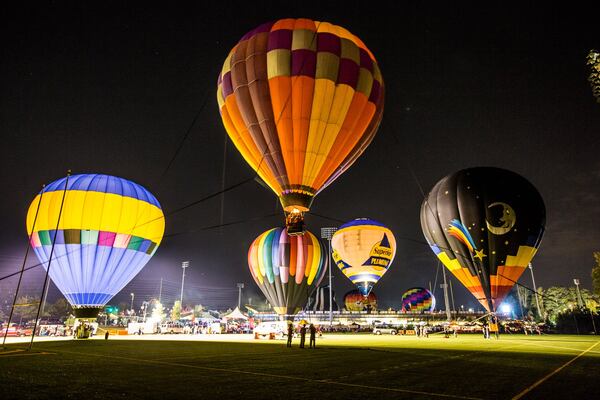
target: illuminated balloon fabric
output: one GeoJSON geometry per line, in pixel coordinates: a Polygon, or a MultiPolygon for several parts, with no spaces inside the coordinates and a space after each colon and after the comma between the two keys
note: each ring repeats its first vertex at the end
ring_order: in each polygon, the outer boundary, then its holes
{"type": "Polygon", "coordinates": [[[333,235],[331,243],[333,251],[332,257],[342,272],[356,285],[363,296],[367,296],[372,288],[387,271],[394,258],[396,249],[396,243],[393,233],[389,229],[379,222],[367,219],[356,219],[341,226],[333,235]]]}
{"type": "Polygon", "coordinates": [[[314,196],[348,168],[372,141],[382,116],[384,92],[382,76],[374,56],[361,40],[343,28],[326,22],[319,22],[306,19],[284,19],[262,25],[246,34],[231,51],[224,64],[218,79],[217,98],[222,120],[230,138],[248,163],[278,196],[286,213],[296,209],[302,212],[308,211],[314,196]]]}
{"type": "Polygon", "coordinates": [[[283,315],[294,315],[303,308],[314,288],[318,287],[327,269],[327,254],[319,240],[311,233],[307,231],[302,235],[296,236],[287,235],[285,228],[273,228],[259,235],[251,245],[248,254],[248,262],[250,271],[254,280],[272,306],[276,313],[283,315]]]}
{"type": "Polygon", "coordinates": [[[161,206],[153,195],[140,185],[118,177],[96,174],[70,175],[65,193],[66,178],[60,179],[46,186],[31,203],[27,216],[27,230],[31,237],[31,244],[39,260],[47,268],[54,238],[55,244],[50,270],[50,277],[74,308],[102,307],[136,275],[155,253],[163,237],[165,221],[161,206]],[[59,225],[56,229],[63,193],[65,198],[59,225]],[[41,197],[38,218],[34,221],[41,197]]]}
{"type": "Polygon", "coordinates": [[[402,299],[402,310],[406,312],[432,312],[435,308],[435,297],[429,290],[424,288],[416,287],[408,290],[403,294],[402,299]]]}
{"type": "Polygon", "coordinates": [[[377,298],[374,292],[372,291],[366,297],[361,294],[359,290],[352,290],[344,295],[344,303],[346,310],[351,311],[363,311],[369,305],[372,311],[377,309],[377,298]]]}
{"type": "Polygon", "coordinates": [[[478,167],[459,171],[444,178],[435,185],[423,203],[421,209],[421,223],[424,234],[430,246],[439,259],[488,311],[494,311],[521,275],[535,254],[542,238],[545,224],[545,207],[541,196],[532,184],[516,173],[503,169],[488,167],[478,167]]]}

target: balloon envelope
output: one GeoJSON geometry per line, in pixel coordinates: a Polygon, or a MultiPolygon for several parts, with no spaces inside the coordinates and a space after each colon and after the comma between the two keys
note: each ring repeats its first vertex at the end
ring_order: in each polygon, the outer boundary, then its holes
{"type": "Polygon", "coordinates": [[[435,298],[433,294],[427,289],[419,287],[415,287],[407,290],[402,296],[402,310],[405,312],[432,312],[435,308],[435,298]]]}
{"type": "Polygon", "coordinates": [[[327,268],[328,257],[320,241],[311,232],[307,231],[302,235],[289,236],[284,228],[273,228],[259,235],[251,245],[248,254],[248,260],[249,268],[253,278],[275,311],[281,315],[293,315],[300,311],[306,303],[311,293],[320,283],[327,268]]]}
{"type": "Polygon", "coordinates": [[[27,216],[27,230],[31,237],[31,244],[38,258],[46,269],[50,263],[50,276],[52,280],[74,308],[101,308],[139,272],[157,250],[164,233],[164,216],[160,205],[156,198],[142,186],[128,180],[112,176],[96,174],[84,174],[67,177],[60,179],[46,186],[35,198],[31,204],[27,216]],[[53,242],[54,246],[51,263],[50,258],[53,242]],[[64,203],[61,210],[63,195],[64,203]]]}
{"type": "Polygon", "coordinates": [[[359,290],[355,289],[346,293],[344,297],[344,303],[346,310],[351,311],[362,311],[366,309],[375,310],[377,309],[377,297],[372,290],[365,298],[359,290]]]}
{"type": "Polygon", "coordinates": [[[488,167],[479,167],[459,171],[440,180],[430,192],[421,207],[421,223],[424,235],[436,256],[488,311],[494,312],[521,275],[535,254],[542,238],[545,224],[545,207],[541,196],[532,184],[518,174],[504,169],[488,167]]]}
{"type": "Polygon", "coordinates": [[[354,220],[343,225],[334,233],[331,243],[333,251],[333,258],[340,270],[356,285],[363,296],[367,296],[372,288],[387,271],[393,260],[396,250],[396,243],[394,235],[389,229],[379,222],[362,218],[354,220]]]}
{"type": "Polygon", "coordinates": [[[217,101],[224,126],[230,138],[247,162],[279,197],[285,211],[302,213],[309,210],[314,196],[346,170],[353,163],[372,141],[382,116],[384,94],[382,77],[377,63],[373,55],[361,40],[343,28],[329,23],[302,19],[284,19],[264,24],[247,33],[230,52],[224,63],[217,85],[217,101]]]}

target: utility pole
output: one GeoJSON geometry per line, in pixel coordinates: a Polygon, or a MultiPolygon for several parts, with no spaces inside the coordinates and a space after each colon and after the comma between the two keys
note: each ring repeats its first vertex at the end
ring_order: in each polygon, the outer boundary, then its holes
{"type": "Polygon", "coordinates": [[[538,293],[535,281],[533,272],[532,265],[530,262],[528,265],[529,270],[530,269],[532,281],[533,286],[535,293],[536,306],[538,311],[538,316],[541,318],[543,318],[542,313],[540,306],[538,293]]]}
{"type": "Polygon", "coordinates": [[[134,293],[132,293],[134,292],[130,293],[131,299],[131,305],[130,310],[133,311],[134,311],[134,293]]]}
{"type": "Polygon", "coordinates": [[[181,288],[180,301],[182,308],[183,306],[183,295],[184,285],[185,273],[185,269],[189,267],[189,261],[185,261],[183,262],[182,263],[182,281],[181,288]]]}
{"type": "Polygon", "coordinates": [[[238,293],[238,308],[242,307],[241,306],[241,296],[242,290],[244,287],[244,283],[237,283],[238,293]]]}
{"type": "Polygon", "coordinates": [[[163,279],[161,276],[160,282],[159,293],[158,302],[162,304],[161,297],[162,299],[162,289],[163,283],[163,279]]]}
{"type": "Polygon", "coordinates": [[[332,303],[332,252],[331,241],[334,234],[337,230],[337,227],[322,227],[321,230],[321,238],[328,240],[328,270],[329,277],[328,275],[329,281],[329,322],[330,328],[332,325],[333,316],[332,303]]]}
{"type": "Polygon", "coordinates": [[[446,276],[445,267],[443,267],[442,266],[444,283],[439,286],[444,289],[444,295],[446,314],[448,322],[450,322],[452,318],[450,308],[450,302],[448,296],[448,286],[446,276]]]}

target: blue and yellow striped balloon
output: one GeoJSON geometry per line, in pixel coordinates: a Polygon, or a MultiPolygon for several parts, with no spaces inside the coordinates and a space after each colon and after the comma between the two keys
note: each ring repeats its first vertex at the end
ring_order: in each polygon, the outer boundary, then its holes
{"type": "Polygon", "coordinates": [[[131,181],[113,176],[97,174],[82,174],[60,179],[46,186],[35,198],[31,204],[27,216],[27,230],[31,238],[31,244],[41,263],[48,269],[53,242],[54,250],[50,267],[50,277],[75,309],[88,308],[101,308],[140,271],[156,251],[162,239],[165,225],[164,215],[157,199],[143,187],[131,181]]]}
{"type": "Polygon", "coordinates": [[[368,296],[372,288],[387,271],[393,260],[396,250],[396,242],[392,231],[379,222],[363,218],[359,218],[342,225],[333,235],[331,243],[333,251],[332,257],[342,272],[356,285],[363,296],[368,296]]]}

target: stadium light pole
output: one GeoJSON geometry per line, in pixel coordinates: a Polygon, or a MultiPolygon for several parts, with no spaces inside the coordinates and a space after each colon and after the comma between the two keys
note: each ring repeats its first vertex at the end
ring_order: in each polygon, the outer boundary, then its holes
{"type": "Polygon", "coordinates": [[[582,309],[584,305],[579,286],[580,284],[580,280],[578,279],[573,279],[573,281],[576,286],[577,300],[579,308],[582,309]]]}
{"type": "Polygon", "coordinates": [[[337,231],[337,227],[322,227],[321,230],[321,238],[327,239],[328,243],[328,265],[329,265],[328,269],[329,291],[329,322],[330,328],[332,325],[333,316],[332,303],[332,253],[331,242],[333,234],[337,231]]]}
{"type": "Polygon", "coordinates": [[[445,266],[442,267],[443,273],[443,275],[444,283],[439,286],[444,289],[444,297],[446,312],[447,320],[449,323],[452,319],[450,308],[450,302],[448,296],[448,286],[446,277],[445,266]]]}
{"type": "Polygon", "coordinates": [[[135,296],[133,292],[131,294],[130,292],[131,300],[131,308],[130,306],[131,311],[134,311],[134,296],[135,296]]]}
{"type": "Polygon", "coordinates": [[[180,302],[180,303],[183,308],[183,295],[184,285],[185,273],[185,269],[189,267],[189,261],[183,261],[182,264],[182,281],[181,285],[180,302]]]}
{"type": "Polygon", "coordinates": [[[238,308],[242,307],[241,306],[241,296],[242,290],[244,287],[244,283],[237,283],[238,293],[238,308]]]}

